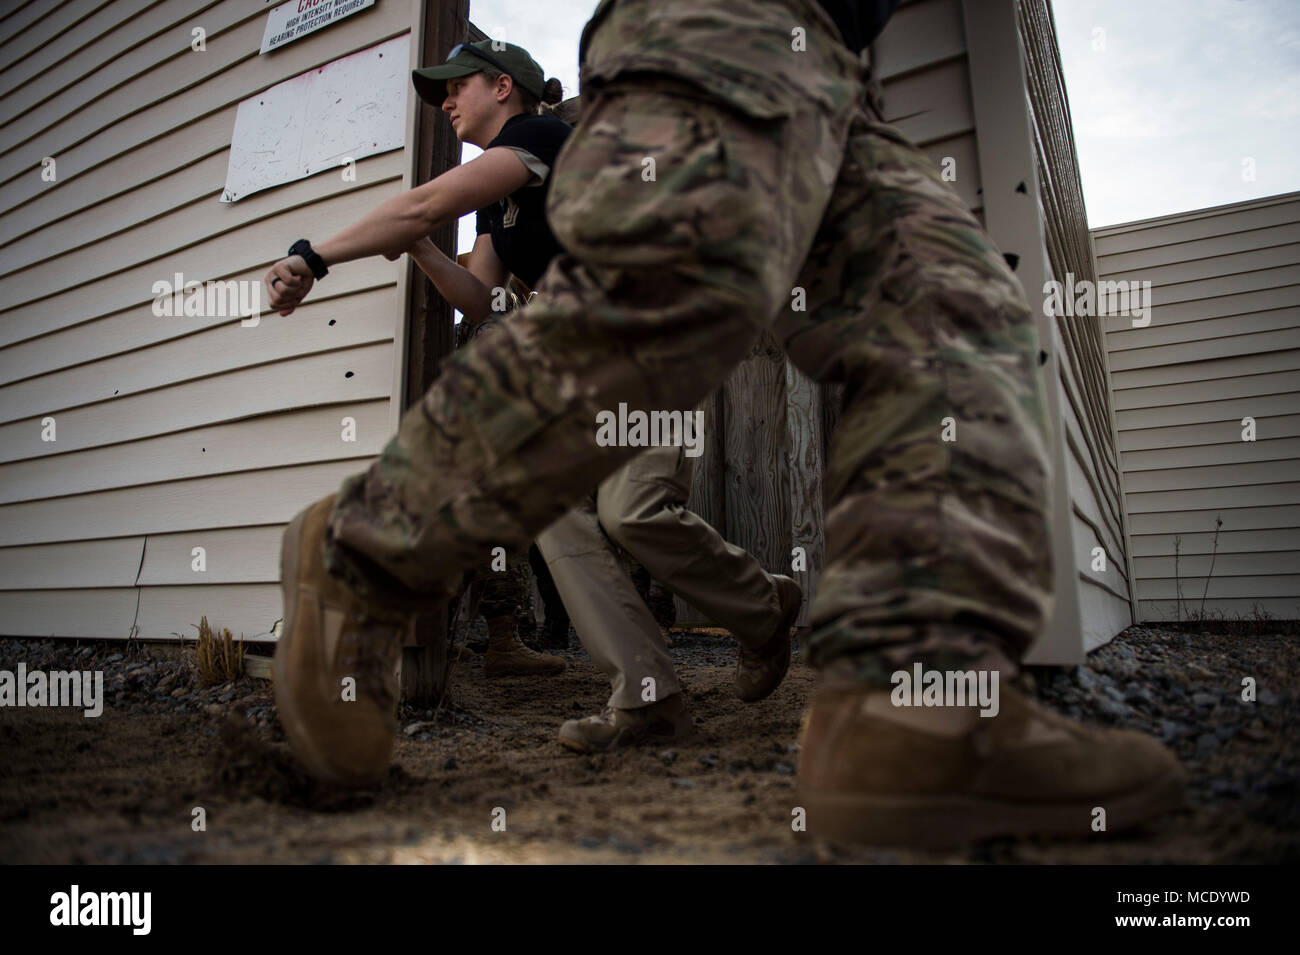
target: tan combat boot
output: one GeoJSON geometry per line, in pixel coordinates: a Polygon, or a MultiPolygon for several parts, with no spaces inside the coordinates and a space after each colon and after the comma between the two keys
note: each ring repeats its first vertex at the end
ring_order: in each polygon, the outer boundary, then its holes
{"type": "Polygon", "coordinates": [[[769,696],[782,681],[788,670],[791,657],[791,645],[790,630],[798,616],[803,596],[801,586],[789,576],[774,575],[781,608],[781,615],[772,636],[760,647],[740,647],[734,681],[735,693],[744,702],[754,702],[769,696]]]}
{"type": "Polygon", "coordinates": [[[798,774],[798,800],[807,812],[807,831],[826,838],[875,844],[939,848],[1001,835],[1043,835],[1086,837],[1092,834],[1096,808],[1104,808],[1106,831],[1119,831],[1183,804],[1185,775],[1175,755],[1154,739],[1133,731],[1089,729],[1047,710],[1008,685],[1001,688],[997,716],[981,717],[975,707],[895,707],[889,691],[863,688],[822,688],[815,693],[805,720],[798,774]]]}
{"type": "Polygon", "coordinates": [[[681,693],[675,693],[670,696],[644,707],[632,709],[620,709],[608,706],[598,715],[566,721],[559,731],[559,743],[570,749],[587,753],[603,752],[650,739],[660,740],[681,739],[689,735],[694,728],[681,693]]]}
{"type": "Polygon", "coordinates": [[[327,572],[323,562],[324,531],[336,497],[330,494],[293,518],[283,537],[281,567],[285,622],[273,661],[274,689],[279,717],[292,750],[317,779],[343,785],[366,785],[378,781],[389,763],[395,735],[399,664],[403,642],[411,616],[365,604],[350,588],[327,572]]]}
{"type": "Polygon", "coordinates": [[[487,677],[495,677],[515,675],[526,676],[538,675],[545,676],[554,675],[566,670],[566,663],[561,657],[536,652],[523,644],[518,635],[517,617],[507,616],[488,621],[489,631],[489,644],[485,655],[484,672],[487,677]]]}

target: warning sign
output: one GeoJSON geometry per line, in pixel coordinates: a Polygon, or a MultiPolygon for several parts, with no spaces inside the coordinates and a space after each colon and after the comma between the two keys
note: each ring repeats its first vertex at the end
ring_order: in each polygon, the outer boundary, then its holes
{"type": "Polygon", "coordinates": [[[264,54],[351,15],[374,5],[375,0],[291,0],[272,9],[269,13],[260,53],[264,54]]]}

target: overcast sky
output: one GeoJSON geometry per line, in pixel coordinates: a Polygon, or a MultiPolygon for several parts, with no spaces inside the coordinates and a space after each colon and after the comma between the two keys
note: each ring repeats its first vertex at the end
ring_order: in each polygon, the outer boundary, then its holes
{"type": "MultiPolygon", "coordinates": [[[[1300,190],[1300,0],[1052,0],[1090,225],[1096,227],[1300,190]]],[[[471,0],[470,20],[489,34],[526,47],[548,75],[561,79],[567,96],[577,92],[577,49],[582,29],[596,5],[595,0],[471,0]]],[[[473,216],[461,221],[460,252],[474,245],[473,216]]],[[[466,144],[461,161],[471,160],[480,151],[466,144]]]]}

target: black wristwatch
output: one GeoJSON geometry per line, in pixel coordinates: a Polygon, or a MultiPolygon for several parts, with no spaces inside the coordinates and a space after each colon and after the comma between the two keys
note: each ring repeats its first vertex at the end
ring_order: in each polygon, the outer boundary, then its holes
{"type": "Polygon", "coordinates": [[[302,257],[311,269],[316,279],[320,279],[328,274],[328,270],[319,254],[313,250],[308,240],[304,238],[298,240],[291,245],[288,251],[288,255],[298,255],[302,257]]]}

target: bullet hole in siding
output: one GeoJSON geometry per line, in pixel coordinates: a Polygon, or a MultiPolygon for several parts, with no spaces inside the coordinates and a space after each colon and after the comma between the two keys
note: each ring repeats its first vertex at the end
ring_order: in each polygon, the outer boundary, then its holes
{"type": "Polygon", "coordinates": [[[345,373],[345,378],[349,378],[353,377],[353,372],[349,371],[345,373]]]}
{"type": "Polygon", "coordinates": [[[1016,188],[1015,191],[1022,194],[1026,194],[1027,192],[1026,184],[1022,180],[1016,188]]]}
{"type": "Polygon", "coordinates": [[[1044,350],[1040,350],[1038,358],[1040,366],[1045,365],[1048,360],[1048,353],[1044,350]]]}
{"type": "Polygon", "coordinates": [[[1004,258],[1011,269],[1015,271],[1019,262],[1019,256],[1014,253],[1004,253],[1004,258]]]}
{"type": "Polygon", "coordinates": [[[118,394],[118,390],[115,390],[113,394],[116,395],[118,394]]]}
{"type": "Polygon", "coordinates": [[[332,326],[336,324],[336,320],[330,319],[328,325],[332,326]]]}
{"type": "Polygon", "coordinates": [[[201,452],[206,452],[206,448],[201,448],[201,452]]]}

